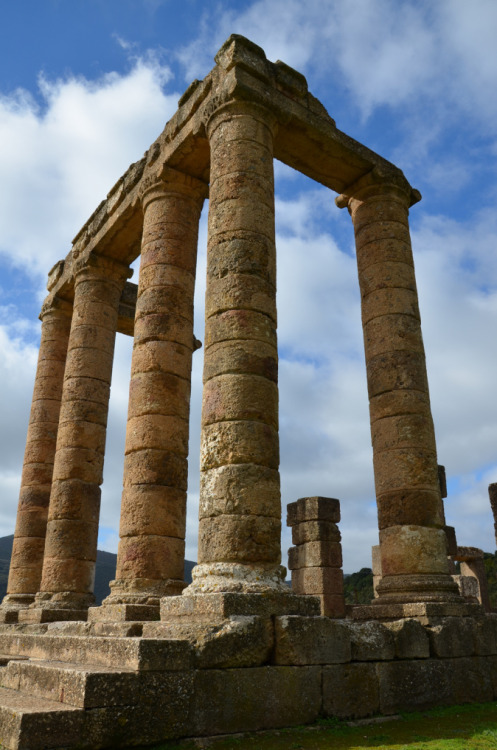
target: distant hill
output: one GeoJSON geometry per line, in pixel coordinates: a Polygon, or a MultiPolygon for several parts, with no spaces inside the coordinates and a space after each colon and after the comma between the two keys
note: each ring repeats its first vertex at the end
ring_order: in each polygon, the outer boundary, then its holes
{"type": "MultiPolygon", "coordinates": [[[[98,550],[97,555],[95,582],[95,596],[97,605],[101,605],[102,600],[110,594],[109,581],[113,580],[115,576],[117,555],[106,551],[98,550]]],[[[14,535],[10,535],[0,538],[0,602],[6,594],[7,582],[14,535]]],[[[192,579],[191,572],[196,563],[185,559],[185,564],[184,573],[186,582],[190,583],[192,579]]]]}

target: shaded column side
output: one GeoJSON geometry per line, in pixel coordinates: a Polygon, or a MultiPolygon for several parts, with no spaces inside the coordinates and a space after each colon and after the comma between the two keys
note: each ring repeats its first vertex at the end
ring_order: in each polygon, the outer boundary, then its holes
{"type": "Polygon", "coordinates": [[[32,606],[34,612],[25,614],[29,620],[53,618],[42,610],[57,610],[57,619],[72,619],[71,611],[84,616],[86,607],[95,600],[93,595],[100,500],[110,388],[119,302],[123,287],[130,272],[128,267],[107,258],[96,256],[75,272],[74,306],[65,371],[50,502],[41,589],[32,606]]]}
{"type": "Polygon", "coordinates": [[[379,181],[354,190],[348,204],[355,232],[369,398],[374,468],[380,536],[382,579],[378,586],[377,604],[423,601],[445,601],[458,598],[456,587],[449,573],[442,503],[438,478],[436,447],[431,410],[408,220],[409,194],[399,187],[379,181]]]}
{"type": "Polygon", "coordinates": [[[192,352],[196,348],[193,330],[193,309],[199,220],[203,202],[208,190],[204,183],[169,168],[162,179],[143,194],[144,219],[127,425],[124,476],[116,580],[111,583],[112,594],[105,600],[104,605],[120,603],[155,605],[158,619],[160,596],[180,593],[184,586],[184,561],[192,352]]]}
{"type": "Polygon", "coordinates": [[[64,373],[71,320],[72,304],[56,298],[50,304],[44,303],[40,316],[42,321],[40,345],[24,459],[11,562],[7,590],[0,612],[1,620],[3,608],[10,611],[3,615],[11,621],[17,619],[15,610],[29,606],[40,589],[48,512],[64,373]]]}
{"type": "Polygon", "coordinates": [[[233,102],[222,107],[211,116],[207,127],[211,156],[203,405],[202,410],[200,511],[198,564],[193,572],[193,583],[185,590],[185,594],[225,591],[258,592],[283,587],[284,570],[281,566],[280,534],[281,520],[279,466],[276,312],[276,279],[273,160],[273,134],[276,121],[270,112],[254,104],[233,102]]]}

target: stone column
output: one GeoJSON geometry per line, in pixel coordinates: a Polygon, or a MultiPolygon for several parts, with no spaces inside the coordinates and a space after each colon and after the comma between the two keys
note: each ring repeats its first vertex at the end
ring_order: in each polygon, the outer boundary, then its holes
{"type": "Polygon", "coordinates": [[[193,331],[193,309],[199,217],[208,189],[205,183],[169,168],[162,179],[145,190],[143,196],[144,222],[136,314],[125,453],[124,481],[116,578],[111,584],[111,593],[100,610],[91,610],[91,619],[159,619],[160,596],[182,593],[184,586],[184,563],[192,351],[197,347],[193,331]]]}
{"type": "Polygon", "coordinates": [[[183,595],[211,592],[262,592],[288,589],[283,582],[280,545],[281,514],[279,473],[275,250],[273,163],[273,138],[275,119],[270,112],[253,103],[232,102],[217,109],[208,120],[207,129],[211,152],[209,224],[207,272],[203,407],[202,412],[200,512],[198,564],[193,572],[193,582],[183,595]]]}
{"type": "Polygon", "coordinates": [[[87,606],[94,601],[93,594],[100,500],[109,398],[119,301],[126,278],[130,275],[129,267],[108,258],[92,256],[88,262],[75,267],[74,307],[66,363],[48,519],[41,587],[31,608],[20,613],[20,620],[27,622],[86,618],[87,606]]]}
{"type": "Polygon", "coordinates": [[[42,321],[40,345],[24,460],[11,563],[6,596],[0,608],[0,621],[17,622],[19,610],[28,607],[34,600],[35,595],[39,590],[42,571],[46,529],[64,372],[72,311],[72,304],[54,297],[44,303],[39,317],[42,321]]]}
{"type": "Polygon", "coordinates": [[[340,207],[347,205],[354,225],[357,255],[369,396],[374,468],[378,511],[382,577],[377,588],[376,604],[460,600],[456,586],[449,574],[442,502],[438,474],[435,438],[429,398],[428,384],[408,221],[412,190],[401,174],[381,175],[375,171],[367,175],[336,201],[340,207]]]}

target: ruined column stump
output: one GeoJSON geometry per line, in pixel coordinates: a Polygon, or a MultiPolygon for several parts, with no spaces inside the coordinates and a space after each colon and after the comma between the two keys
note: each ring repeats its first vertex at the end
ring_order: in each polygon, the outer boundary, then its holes
{"type": "Polygon", "coordinates": [[[183,579],[184,563],[192,352],[197,344],[193,331],[193,306],[197,255],[198,223],[207,188],[207,184],[169,168],[162,178],[147,188],[142,197],[144,216],[140,272],[137,299],[125,452],[124,476],[116,579],[110,583],[111,593],[99,608],[90,608],[89,619],[111,621],[160,619],[160,597],[179,594],[186,585],[183,579]]]}
{"type": "Polygon", "coordinates": [[[17,622],[19,610],[29,607],[39,590],[41,582],[46,531],[64,374],[73,305],[63,300],[56,298],[44,304],[40,316],[42,323],[40,345],[31,412],[29,422],[11,562],[6,595],[0,608],[0,622],[17,622]]]}
{"type": "Polygon", "coordinates": [[[289,568],[292,572],[292,589],[295,594],[312,595],[320,601],[321,614],[330,617],[345,617],[345,606],[342,563],[341,536],[337,525],[340,520],[340,504],[337,499],[318,497],[308,497],[289,504],[287,508],[287,525],[292,528],[292,540],[295,545],[289,549],[289,568]]]}
{"type": "Polygon", "coordinates": [[[88,606],[94,602],[93,590],[95,570],[100,500],[110,388],[119,302],[126,279],[130,274],[129,267],[108,258],[94,256],[90,262],[75,265],[74,307],[67,353],[48,518],[41,586],[33,604],[20,612],[19,620],[26,623],[86,619],[88,606]]]}

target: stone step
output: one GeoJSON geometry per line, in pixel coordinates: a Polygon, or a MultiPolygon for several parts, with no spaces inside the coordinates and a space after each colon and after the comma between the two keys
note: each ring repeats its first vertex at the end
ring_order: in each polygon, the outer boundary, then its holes
{"type": "Polygon", "coordinates": [[[107,706],[129,706],[138,703],[140,695],[140,673],[132,669],[114,668],[94,665],[88,666],[72,663],[36,660],[26,660],[22,661],[11,661],[0,673],[0,686],[27,694],[77,707],[88,708],[107,706]]]}
{"type": "Polygon", "coordinates": [[[24,660],[28,657],[10,655],[6,654],[0,654],[0,667],[3,667],[13,660],[24,660]]]}
{"type": "Polygon", "coordinates": [[[6,750],[48,750],[52,748],[63,748],[76,747],[80,741],[83,727],[84,712],[80,709],[38,697],[25,694],[11,689],[0,687],[0,746],[6,750]]]}
{"type": "Polygon", "coordinates": [[[94,665],[106,667],[116,667],[140,671],[174,671],[192,668],[193,660],[193,648],[187,640],[125,637],[81,636],[68,636],[61,634],[32,634],[0,633],[0,653],[17,657],[22,656],[34,659],[84,665],[94,665]]]}

